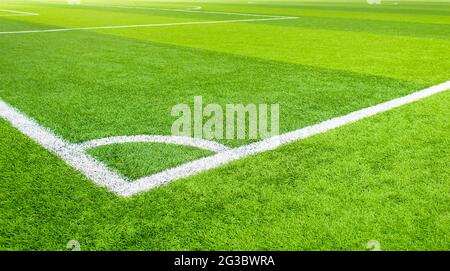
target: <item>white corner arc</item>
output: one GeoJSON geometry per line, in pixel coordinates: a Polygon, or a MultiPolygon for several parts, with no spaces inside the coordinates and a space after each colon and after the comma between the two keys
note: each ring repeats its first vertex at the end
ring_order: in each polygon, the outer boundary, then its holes
{"type": "Polygon", "coordinates": [[[189,137],[175,136],[153,135],[136,135],[134,136],[121,136],[109,137],[100,139],[96,139],[79,144],[78,143],[78,147],[83,150],[94,148],[102,146],[114,144],[135,143],[159,143],[179,145],[195,147],[201,149],[208,150],[214,152],[222,152],[230,149],[230,148],[222,144],[213,141],[202,139],[189,137]]]}

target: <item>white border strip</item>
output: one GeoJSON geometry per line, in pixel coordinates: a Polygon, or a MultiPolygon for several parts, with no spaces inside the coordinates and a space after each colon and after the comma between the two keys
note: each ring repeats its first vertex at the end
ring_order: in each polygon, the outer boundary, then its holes
{"type": "MultiPolygon", "coordinates": [[[[108,168],[85,153],[87,148],[109,144],[128,142],[132,140],[146,140],[155,139],[159,136],[151,136],[147,138],[119,137],[95,140],[80,144],[71,144],[58,137],[50,131],[4,102],[0,98],[0,116],[9,122],[20,131],[45,148],[59,156],[59,157],[99,185],[106,187],[111,191],[119,195],[128,197],[151,189],[178,179],[183,178],[208,170],[216,168],[227,163],[253,155],[275,149],[283,145],[319,134],[398,107],[403,105],[408,104],[450,89],[450,81],[386,102],[366,108],[310,126],[254,143],[229,150],[224,146],[224,150],[212,156],[202,158],[162,172],[131,182],[126,178],[108,168]]],[[[195,145],[205,143],[194,139],[190,142],[180,139],[172,139],[170,143],[186,143],[195,145]]],[[[160,138],[160,140],[168,142],[168,138],[160,138]]],[[[217,144],[214,148],[221,146],[217,144]]],[[[207,147],[211,147],[208,142],[207,147]]]]}

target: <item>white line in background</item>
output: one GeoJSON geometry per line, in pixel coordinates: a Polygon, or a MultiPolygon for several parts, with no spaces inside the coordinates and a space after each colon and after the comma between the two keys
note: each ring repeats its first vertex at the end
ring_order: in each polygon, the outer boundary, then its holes
{"type": "Polygon", "coordinates": [[[246,13],[230,12],[214,11],[198,10],[202,8],[200,6],[195,8],[186,9],[166,8],[155,8],[149,7],[129,6],[107,5],[89,4],[81,4],[78,6],[84,6],[99,7],[108,8],[131,9],[153,10],[182,12],[193,13],[216,14],[225,15],[249,16],[261,17],[282,18],[290,17],[289,16],[279,15],[270,15],[260,14],[246,13]]]}
{"type": "Polygon", "coordinates": [[[0,35],[17,34],[43,33],[62,32],[70,31],[91,30],[114,29],[136,28],[151,27],[177,26],[184,25],[193,25],[216,24],[232,23],[245,22],[272,21],[279,20],[296,19],[298,17],[277,17],[275,18],[246,19],[233,20],[211,21],[187,22],[171,23],[149,24],[132,25],[110,26],[101,26],[87,27],[65,28],[50,29],[38,30],[30,30],[14,31],[10,31],[0,32],[0,35]]]}
{"type": "Polygon", "coordinates": [[[5,12],[12,13],[14,14],[0,14],[1,17],[14,16],[37,16],[40,14],[36,13],[28,12],[13,10],[4,9],[0,9],[0,12],[5,12]]]}
{"type": "MultiPolygon", "coordinates": [[[[196,9],[182,9],[160,8],[143,7],[121,6],[102,5],[92,4],[81,4],[76,6],[99,7],[108,8],[131,9],[157,10],[164,11],[195,13],[230,15],[254,17],[263,17],[256,19],[242,19],[210,21],[185,22],[171,23],[140,24],[130,25],[108,26],[77,27],[69,28],[44,29],[38,30],[5,31],[0,33],[0,35],[22,34],[41,33],[49,33],[71,31],[91,30],[114,29],[139,28],[150,27],[180,26],[185,25],[221,24],[228,23],[250,22],[283,20],[298,19],[299,17],[275,15],[254,14],[248,13],[223,12],[219,11],[211,11],[199,10],[200,6],[194,8],[196,9]]],[[[66,5],[64,4],[51,3],[57,5],[66,5]]],[[[40,15],[35,13],[32,15],[40,15]]]]}

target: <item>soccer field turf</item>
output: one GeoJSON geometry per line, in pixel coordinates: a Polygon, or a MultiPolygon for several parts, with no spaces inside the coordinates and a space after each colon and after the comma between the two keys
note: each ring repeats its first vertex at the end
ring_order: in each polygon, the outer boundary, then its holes
{"type": "MultiPolygon", "coordinates": [[[[120,136],[171,135],[171,127],[175,119],[170,113],[173,106],[182,103],[193,105],[193,96],[201,96],[206,104],[280,104],[280,133],[284,134],[410,94],[448,81],[450,77],[450,2],[383,1],[381,5],[369,5],[364,1],[113,1],[83,1],[69,6],[66,1],[7,1],[0,2],[0,99],[70,144],[82,144],[93,140],[120,136]]],[[[369,240],[378,240],[384,250],[450,250],[450,92],[444,92],[347,125],[264,152],[178,179],[157,188],[145,189],[123,197],[99,185],[16,129],[18,124],[0,117],[0,250],[63,250],[69,240],[79,240],[82,250],[274,250],[363,250],[369,240]]],[[[98,145],[86,152],[129,183],[203,157],[214,157],[214,151],[195,147],[150,142],[98,145]]],[[[237,148],[258,141],[249,139],[220,139],[218,146],[237,148]]]]}

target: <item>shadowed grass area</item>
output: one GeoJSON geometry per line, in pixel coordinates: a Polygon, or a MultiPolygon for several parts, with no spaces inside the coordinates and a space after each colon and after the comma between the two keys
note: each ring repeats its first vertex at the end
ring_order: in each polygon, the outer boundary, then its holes
{"type": "MultiPolygon", "coordinates": [[[[450,69],[450,58],[440,52],[448,51],[450,44],[448,40],[443,40],[450,21],[448,16],[442,15],[400,14],[392,14],[351,11],[346,12],[325,10],[308,10],[293,8],[284,8],[280,5],[266,6],[242,4],[238,5],[216,4],[204,3],[202,11],[218,11],[291,16],[299,16],[297,20],[208,25],[189,25],[173,27],[156,27],[141,29],[103,30],[99,31],[106,34],[129,37],[136,39],[188,47],[200,48],[220,52],[324,68],[331,68],[341,70],[418,82],[436,84],[448,79],[443,71],[450,69]],[[411,25],[417,24],[417,37],[439,37],[438,40],[413,38],[411,25]],[[344,20],[335,27],[330,27],[331,18],[344,20]],[[304,18],[306,25],[311,24],[315,25],[313,29],[300,27],[304,18]],[[324,18],[324,23],[314,22],[314,18],[324,18]],[[427,34],[426,25],[430,26],[427,34]],[[377,27],[376,21],[381,21],[377,27]],[[392,36],[396,33],[401,36],[392,36]]],[[[50,7],[37,5],[41,8],[66,10],[69,15],[73,12],[83,19],[61,18],[61,12],[44,16],[26,17],[13,19],[43,24],[53,24],[60,27],[76,24],[81,25],[99,25],[96,16],[82,16],[86,14],[100,12],[102,20],[109,25],[117,24],[116,16],[122,18],[126,25],[137,19],[125,20],[129,17],[141,18],[150,22],[157,20],[167,22],[175,18],[186,20],[185,16],[207,21],[215,14],[171,12],[175,15],[158,16],[154,11],[144,11],[124,9],[122,12],[117,9],[92,7],[88,6],[64,8],[60,5],[50,7]]],[[[363,8],[370,10],[374,8],[364,3],[360,4],[363,8]]],[[[234,18],[233,15],[219,15],[223,18],[234,18]]],[[[425,9],[427,3],[422,3],[425,9]]],[[[158,6],[158,2],[151,5],[158,6]]]]}

